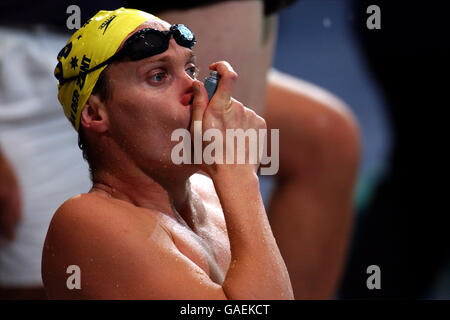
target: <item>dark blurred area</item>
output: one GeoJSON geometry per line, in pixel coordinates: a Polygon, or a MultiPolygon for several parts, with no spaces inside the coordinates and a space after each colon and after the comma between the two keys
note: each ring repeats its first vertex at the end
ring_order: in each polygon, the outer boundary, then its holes
{"type": "Polygon", "coordinates": [[[450,36],[445,2],[399,1],[332,0],[316,1],[304,0],[297,3],[280,14],[280,29],[274,65],[281,70],[322,86],[334,93],[349,104],[360,123],[363,141],[362,164],[355,199],[357,211],[351,248],[346,268],[337,297],[343,299],[449,299],[450,287],[446,286],[449,276],[449,249],[444,208],[445,188],[440,181],[445,171],[444,149],[445,111],[447,101],[449,42],[450,36]],[[366,285],[368,265],[379,265],[381,272],[381,290],[369,290],[366,285]],[[371,5],[378,5],[381,11],[381,29],[370,30],[366,24],[370,15],[366,9],[371,5]]]}
{"type": "Polygon", "coordinates": [[[352,2],[356,18],[355,31],[370,69],[381,87],[386,98],[388,112],[392,122],[393,140],[389,174],[376,189],[371,204],[357,222],[352,253],[342,287],[341,296],[347,298],[433,298],[432,286],[450,256],[443,207],[444,194],[438,181],[445,170],[442,151],[445,125],[440,111],[445,106],[448,81],[447,77],[450,36],[444,2],[404,1],[373,1],[357,0],[352,2]],[[362,267],[375,262],[379,263],[383,276],[383,289],[370,292],[359,285],[358,272],[362,267]],[[365,13],[367,6],[377,4],[382,12],[382,30],[369,30],[366,25],[365,13]]]}
{"type": "MultiPolygon", "coordinates": [[[[30,26],[36,24],[41,24],[44,20],[46,25],[57,29],[61,29],[66,25],[67,13],[67,8],[71,5],[76,5],[83,9],[82,12],[83,15],[82,20],[83,24],[89,18],[96,14],[99,7],[103,10],[114,10],[121,6],[132,8],[143,8],[149,5],[145,1],[137,0],[130,0],[126,1],[118,0],[96,0],[95,2],[83,0],[74,0],[70,1],[66,0],[58,1],[53,0],[31,1],[25,1],[3,0],[0,4],[0,23],[10,25],[17,25],[23,27],[24,23],[30,26]],[[26,10],[23,9],[26,3],[26,10]]],[[[181,10],[188,9],[200,5],[213,4],[224,0],[209,0],[205,1],[193,0],[185,0],[183,1],[173,1],[168,3],[163,1],[154,1],[150,4],[153,13],[161,12],[171,7],[175,6],[181,10]]],[[[288,6],[298,0],[265,0],[265,4],[264,9],[265,13],[270,13],[288,6]]]]}

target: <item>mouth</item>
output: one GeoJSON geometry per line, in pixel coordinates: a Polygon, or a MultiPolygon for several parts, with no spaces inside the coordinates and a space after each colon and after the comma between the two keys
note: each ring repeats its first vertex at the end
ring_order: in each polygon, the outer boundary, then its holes
{"type": "Polygon", "coordinates": [[[189,93],[184,95],[183,96],[181,99],[181,104],[184,106],[191,106],[193,102],[194,97],[193,93],[189,93]]]}

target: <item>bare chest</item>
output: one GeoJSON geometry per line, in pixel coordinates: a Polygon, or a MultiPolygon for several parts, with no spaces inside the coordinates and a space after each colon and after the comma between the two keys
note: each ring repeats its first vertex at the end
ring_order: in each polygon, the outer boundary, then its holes
{"type": "Polygon", "coordinates": [[[168,227],[173,239],[175,245],[179,251],[208,274],[212,281],[222,284],[229,267],[231,259],[230,246],[224,220],[223,224],[219,221],[212,219],[207,219],[205,223],[200,226],[196,226],[193,228],[176,223],[170,223],[168,227]]]}

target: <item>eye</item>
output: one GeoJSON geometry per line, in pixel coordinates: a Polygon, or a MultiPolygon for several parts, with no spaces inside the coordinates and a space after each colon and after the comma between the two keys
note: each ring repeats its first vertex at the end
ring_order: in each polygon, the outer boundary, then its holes
{"type": "Polygon", "coordinates": [[[199,71],[198,67],[194,66],[192,66],[188,68],[187,67],[186,71],[192,79],[197,79],[197,78],[199,71]]]}
{"type": "Polygon", "coordinates": [[[160,72],[153,74],[149,79],[150,81],[158,83],[162,82],[167,76],[167,73],[165,72],[160,72]]]}

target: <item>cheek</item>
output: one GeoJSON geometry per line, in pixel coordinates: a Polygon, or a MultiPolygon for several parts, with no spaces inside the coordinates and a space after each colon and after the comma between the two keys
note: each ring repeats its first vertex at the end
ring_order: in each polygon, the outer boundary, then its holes
{"type": "Polygon", "coordinates": [[[181,128],[188,128],[190,123],[191,113],[191,108],[184,106],[178,101],[174,99],[166,99],[161,97],[172,96],[176,95],[162,94],[155,95],[147,95],[145,99],[139,100],[139,106],[136,110],[135,119],[140,122],[142,126],[150,126],[161,133],[169,134],[170,139],[170,134],[173,130],[181,128]]]}
{"type": "Polygon", "coordinates": [[[120,106],[115,110],[115,114],[112,116],[111,127],[114,136],[118,138],[123,142],[135,145],[147,141],[153,137],[158,139],[159,131],[158,127],[159,119],[155,118],[156,115],[152,113],[150,109],[145,107],[140,100],[135,100],[132,104],[128,102],[120,106]]]}
{"type": "Polygon", "coordinates": [[[150,89],[136,85],[130,86],[127,84],[123,84],[120,89],[114,92],[113,100],[116,104],[113,106],[114,112],[111,112],[111,126],[118,131],[125,131],[136,138],[140,136],[145,136],[155,142],[155,139],[170,140],[171,133],[176,129],[182,128],[188,129],[190,125],[191,111],[191,107],[182,105],[177,99],[166,97],[178,97],[179,93],[168,90],[164,90],[154,92],[150,89]]]}
{"type": "Polygon", "coordinates": [[[156,147],[162,149],[166,146],[169,147],[172,143],[170,139],[173,131],[178,128],[184,128],[188,127],[189,121],[189,115],[184,112],[173,111],[171,107],[162,105],[158,103],[148,103],[148,100],[135,99],[132,101],[123,101],[119,104],[115,105],[115,110],[111,114],[110,118],[111,128],[111,133],[116,141],[125,149],[134,153],[133,148],[139,149],[144,148],[156,147]]]}

